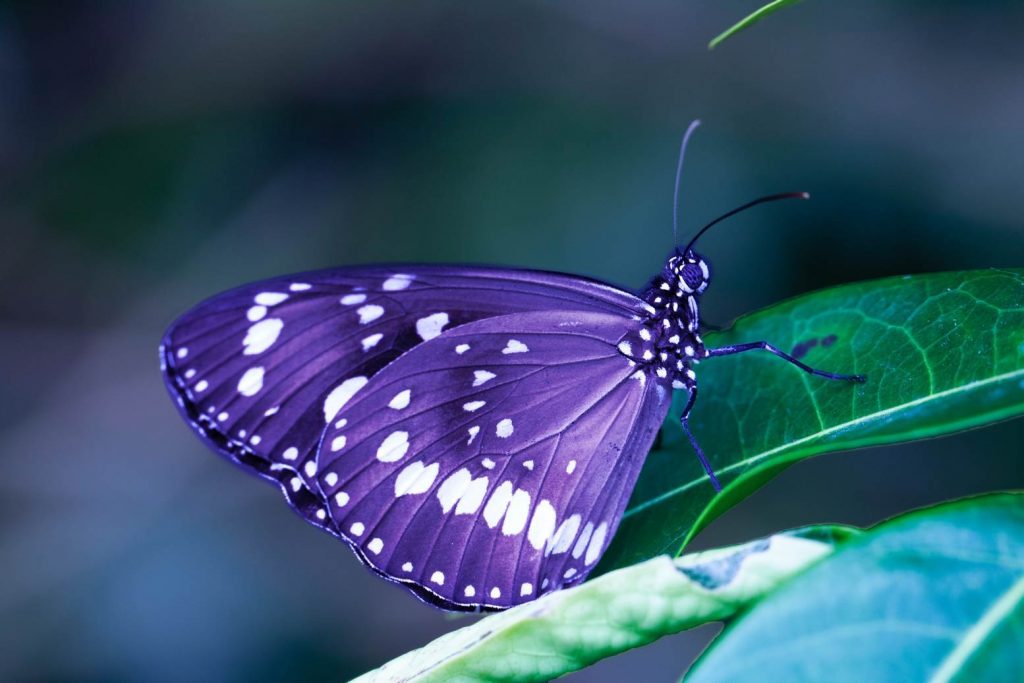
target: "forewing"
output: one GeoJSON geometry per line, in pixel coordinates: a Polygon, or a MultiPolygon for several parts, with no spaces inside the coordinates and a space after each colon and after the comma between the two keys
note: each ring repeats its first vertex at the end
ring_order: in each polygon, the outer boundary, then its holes
{"type": "Polygon", "coordinates": [[[668,409],[671,392],[667,383],[640,369],[615,347],[640,324],[627,317],[589,311],[559,311],[505,315],[454,328],[409,352],[380,372],[341,412],[325,433],[317,458],[317,480],[327,503],[323,512],[364,561],[385,577],[403,583],[423,599],[449,609],[505,608],[584,579],[612,537],[646,455],[668,409]]]}
{"type": "Polygon", "coordinates": [[[280,484],[290,503],[312,523],[325,527],[319,491],[311,483],[313,460],[321,434],[347,401],[366,386],[382,368],[411,349],[453,327],[489,317],[523,311],[571,308],[628,316],[637,313],[643,304],[635,296],[598,282],[558,274],[534,271],[436,266],[370,266],[328,270],[263,281],[234,289],[205,301],[177,320],[166,333],[160,352],[165,381],[185,417],[206,442],[233,461],[280,484]]]}

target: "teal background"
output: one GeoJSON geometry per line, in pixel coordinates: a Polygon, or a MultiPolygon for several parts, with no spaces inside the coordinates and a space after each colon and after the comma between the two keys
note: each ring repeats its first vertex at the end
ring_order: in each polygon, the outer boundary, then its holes
{"type": "MultiPolygon", "coordinates": [[[[469,620],[437,612],[365,572],[348,550],[292,515],[276,492],[206,451],[179,419],[160,382],[155,349],[164,326],[195,301],[240,282],[324,266],[382,261],[483,262],[576,272],[637,288],[656,271],[671,245],[672,184],[679,138],[690,119],[702,117],[683,175],[680,237],[750,198],[777,191],[808,190],[813,200],[762,207],[710,232],[702,243],[716,276],[704,302],[704,316],[715,323],[813,288],[886,275],[1024,264],[1024,8],[1013,2],[806,2],[778,14],[709,53],[706,42],[759,3],[667,2],[404,3],[157,0],[145,3],[0,2],[0,464],[0,568],[0,678],[7,681],[336,680],[350,678],[469,620]]],[[[795,467],[707,529],[696,548],[741,541],[785,527],[817,522],[868,524],[913,506],[992,489],[1022,486],[1023,421],[940,440],[821,458],[795,467]]],[[[570,681],[675,680],[715,631],[710,625],[599,664],[570,681]]]]}

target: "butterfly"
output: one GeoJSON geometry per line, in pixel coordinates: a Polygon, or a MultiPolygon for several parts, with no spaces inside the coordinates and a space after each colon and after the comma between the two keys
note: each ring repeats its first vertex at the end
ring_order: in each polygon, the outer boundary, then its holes
{"type": "Polygon", "coordinates": [[[706,225],[684,249],[675,248],[650,284],[638,295],[594,279],[545,271],[465,266],[416,265],[344,267],[271,279],[238,287],[199,304],[169,326],[159,350],[165,384],[187,422],[209,446],[236,464],[278,485],[290,505],[308,522],[343,540],[371,570],[437,607],[453,610],[500,610],[585,580],[614,535],[647,453],[667,415],[674,390],[687,392],[680,423],[716,490],[720,485],[688,422],[697,397],[696,361],[763,348],[812,374],[836,380],[864,381],[862,376],[822,373],[764,341],[720,348],[706,347],[700,333],[699,299],[710,283],[709,265],[692,247],[697,238],[719,221],[751,205],[793,195],[763,197],[706,225]]]}

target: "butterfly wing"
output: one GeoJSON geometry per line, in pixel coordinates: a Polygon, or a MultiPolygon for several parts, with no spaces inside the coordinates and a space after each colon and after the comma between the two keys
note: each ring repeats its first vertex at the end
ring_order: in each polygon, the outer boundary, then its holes
{"type": "Polygon", "coordinates": [[[372,266],[334,269],[263,281],[233,289],[203,302],[177,320],[168,330],[161,346],[161,362],[167,386],[186,419],[207,443],[232,461],[278,484],[294,508],[312,523],[332,530],[318,514],[324,506],[309,473],[321,434],[345,403],[383,368],[413,348],[451,328],[477,320],[516,312],[568,308],[628,316],[642,309],[643,302],[632,295],[599,282],[553,273],[505,269],[432,266],[372,266]]]}
{"type": "Polygon", "coordinates": [[[376,572],[405,585],[422,598],[448,609],[505,608],[534,598],[539,594],[583,580],[613,535],[645,457],[670,405],[671,386],[635,365],[618,351],[617,343],[641,324],[617,313],[565,310],[509,314],[455,327],[406,353],[382,371],[338,413],[339,419],[326,430],[317,459],[317,481],[327,503],[323,512],[338,532],[376,572]]]}

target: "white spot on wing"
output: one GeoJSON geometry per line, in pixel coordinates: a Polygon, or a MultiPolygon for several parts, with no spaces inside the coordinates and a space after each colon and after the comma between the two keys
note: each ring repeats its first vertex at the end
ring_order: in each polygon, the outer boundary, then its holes
{"type": "Polygon", "coordinates": [[[347,442],[347,437],[344,435],[339,435],[332,440],[331,445],[331,451],[335,452],[339,451],[344,448],[347,442]]]}
{"type": "Polygon", "coordinates": [[[529,542],[535,549],[539,550],[549,541],[555,529],[556,521],[556,513],[554,508],[548,500],[542,500],[537,504],[532,517],[527,535],[529,542]]]}
{"type": "Polygon", "coordinates": [[[471,348],[469,344],[460,344],[455,347],[455,352],[459,355],[461,355],[467,351],[471,348]]]}
{"type": "Polygon", "coordinates": [[[600,557],[604,544],[608,528],[607,523],[602,522],[593,533],[586,550],[585,563],[589,565],[594,563],[600,557]]]}
{"type": "Polygon", "coordinates": [[[434,463],[426,467],[420,460],[405,467],[397,476],[395,482],[395,494],[397,498],[403,495],[416,495],[424,493],[431,487],[439,471],[439,463],[434,463]]]}
{"type": "Polygon", "coordinates": [[[495,462],[491,459],[486,457],[481,460],[481,464],[484,468],[489,470],[495,468],[495,462]]]}
{"type": "Polygon", "coordinates": [[[575,539],[577,533],[581,522],[581,516],[578,514],[573,514],[562,523],[553,537],[548,549],[548,554],[561,554],[567,552],[575,539]]]}
{"type": "Polygon", "coordinates": [[[397,410],[403,409],[409,406],[411,398],[411,389],[405,389],[394,396],[388,404],[388,407],[397,410]]]}
{"type": "Polygon", "coordinates": [[[474,373],[474,380],[472,386],[476,387],[480,386],[497,376],[495,374],[485,370],[476,370],[474,373]]]}
{"type": "Polygon", "coordinates": [[[407,572],[411,572],[413,569],[413,564],[410,562],[405,562],[402,566],[402,570],[407,572]]]}
{"type": "Polygon", "coordinates": [[[533,588],[532,584],[528,582],[524,582],[521,587],[520,595],[523,596],[531,595],[533,592],[533,588]]]}
{"type": "Polygon", "coordinates": [[[330,423],[345,404],[351,399],[353,395],[369,382],[366,376],[357,376],[346,380],[332,390],[325,399],[323,409],[324,410],[325,422],[330,423]]]}
{"type": "Polygon", "coordinates": [[[386,291],[399,291],[407,288],[414,278],[414,276],[410,274],[395,274],[383,282],[382,289],[386,291]]]}
{"type": "Polygon", "coordinates": [[[283,452],[282,456],[284,459],[294,461],[298,456],[298,449],[295,447],[289,447],[283,452]]]}
{"type": "Polygon", "coordinates": [[[530,351],[526,344],[514,339],[509,339],[506,346],[502,351],[503,354],[524,353],[530,351]]]}
{"type": "Polygon", "coordinates": [[[289,290],[295,292],[301,291],[305,291],[311,289],[312,285],[307,283],[296,282],[289,285],[289,290]]]}
{"type": "Polygon", "coordinates": [[[514,430],[512,419],[506,418],[498,422],[496,429],[496,435],[501,438],[506,438],[510,436],[514,430]]]}
{"type": "Polygon", "coordinates": [[[338,475],[334,472],[330,472],[325,475],[324,479],[326,484],[331,487],[335,486],[338,481],[338,475]]]}
{"type": "Polygon", "coordinates": [[[465,597],[475,597],[475,587],[471,585],[466,585],[464,592],[465,597]]]}
{"type": "Polygon", "coordinates": [[[357,311],[361,324],[366,324],[381,317],[383,315],[384,311],[383,307],[375,304],[370,304],[360,307],[357,311]]]}
{"type": "Polygon", "coordinates": [[[264,318],[267,312],[267,307],[258,305],[254,305],[247,310],[247,319],[251,322],[256,322],[264,318]]]}
{"type": "Polygon", "coordinates": [[[572,551],[572,556],[577,559],[580,558],[585,550],[593,532],[594,526],[592,522],[587,522],[572,551]]]}
{"type": "Polygon", "coordinates": [[[401,459],[407,452],[410,445],[408,439],[408,432],[402,431],[395,431],[386,437],[379,447],[376,454],[377,459],[382,462],[395,462],[401,459]]]}
{"type": "Polygon", "coordinates": [[[440,571],[436,571],[432,573],[430,580],[434,583],[438,585],[443,585],[445,578],[444,573],[440,571]]]}
{"type": "Polygon", "coordinates": [[[455,515],[475,513],[481,505],[486,494],[489,481],[488,477],[480,477],[472,480],[463,492],[455,509],[455,515]]]}
{"type": "Polygon", "coordinates": [[[618,344],[618,350],[623,354],[628,356],[632,356],[632,349],[631,344],[627,341],[623,341],[618,344]]]}
{"type": "Polygon", "coordinates": [[[532,460],[527,460],[522,463],[524,468],[531,471],[534,469],[535,464],[533,460],[531,459],[532,460]]]}
{"type": "Polygon", "coordinates": [[[445,312],[438,312],[416,320],[416,331],[425,342],[440,335],[443,329],[449,322],[449,315],[445,312]]]}
{"type": "Polygon", "coordinates": [[[356,522],[351,525],[350,530],[351,533],[356,536],[360,536],[364,533],[365,529],[364,524],[360,522],[356,522]]]}
{"type": "Polygon", "coordinates": [[[360,304],[365,302],[367,298],[366,294],[362,293],[356,293],[354,294],[349,294],[344,296],[340,299],[340,303],[347,306],[360,304]]]}
{"type": "Polygon", "coordinates": [[[530,510],[530,496],[528,492],[522,489],[517,489],[511,498],[501,530],[504,535],[514,535],[519,533],[525,528],[530,510]]]}
{"type": "MultiPolygon", "coordinates": [[[[264,368],[257,366],[248,369],[240,378],[237,387],[238,392],[245,396],[252,396],[259,392],[262,388],[264,379],[264,368]]],[[[197,390],[201,390],[197,384],[197,390]]]]}
{"type": "Polygon", "coordinates": [[[511,481],[505,481],[495,489],[484,508],[483,515],[487,524],[491,528],[496,527],[503,517],[512,497],[513,486],[511,481]]]}
{"type": "Polygon", "coordinates": [[[577,464],[577,460],[570,460],[565,470],[567,474],[572,474],[575,469],[577,464]]]}
{"type": "Polygon", "coordinates": [[[378,538],[373,538],[367,545],[367,549],[375,554],[379,554],[383,548],[383,543],[382,539],[378,538]]]}
{"type": "Polygon", "coordinates": [[[490,597],[493,599],[497,599],[501,597],[501,592],[499,587],[495,586],[496,587],[493,587],[490,593],[490,597]]]}
{"type": "Polygon", "coordinates": [[[288,299],[288,294],[276,292],[264,292],[257,294],[254,298],[254,303],[265,306],[274,306],[288,299]]]}
{"type": "Polygon", "coordinates": [[[262,320],[250,326],[243,341],[244,355],[256,355],[265,351],[276,342],[284,324],[283,320],[276,318],[262,320]]]}
{"type": "Polygon", "coordinates": [[[187,357],[188,353],[188,347],[183,347],[178,349],[176,355],[178,359],[183,359],[187,357]]]}
{"type": "Polygon", "coordinates": [[[310,460],[305,463],[304,470],[308,478],[309,477],[314,477],[317,471],[317,465],[314,460],[310,460]]]}
{"type": "Polygon", "coordinates": [[[382,338],[384,334],[377,333],[362,339],[362,347],[364,352],[374,347],[382,338]]]}
{"type": "Polygon", "coordinates": [[[335,502],[338,507],[342,507],[346,506],[350,499],[348,494],[344,491],[340,491],[335,494],[335,502]]]}
{"type": "Polygon", "coordinates": [[[463,410],[467,412],[473,412],[486,405],[486,401],[473,401],[463,404],[463,410]]]}
{"type": "Polygon", "coordinates": [[[480,426],[474,426],[468,429],[469,438],[466,445],[470,445],[480,430],[480,426]]]}
{"type": "Polygon", "coordinates": [[[472,480],[472,476],[468,469],[461,468],[443,481],[436,494],[444,513],[448,513],[459,500],[472,480]]]}

